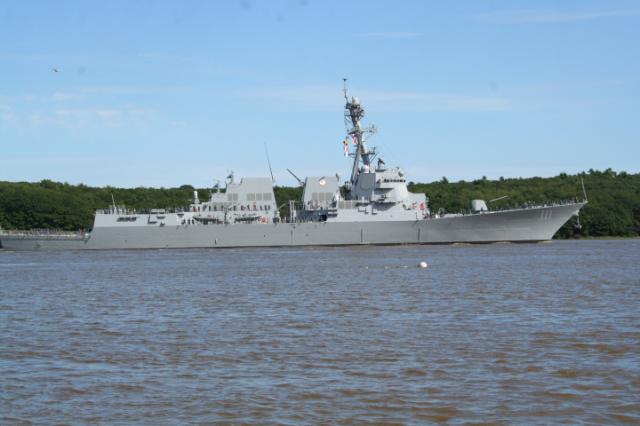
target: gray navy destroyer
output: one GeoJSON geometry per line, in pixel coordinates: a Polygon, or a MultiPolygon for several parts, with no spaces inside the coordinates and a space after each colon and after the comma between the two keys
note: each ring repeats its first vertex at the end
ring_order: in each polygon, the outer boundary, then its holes
{"type": "Polygon", "coordinates": [[[196,191],[189,207],[172,211],[158,209],[141,212],[130,211],[113,203],[109,209],[96,212],[92,231],[82,234],[0,231],[0,245],[8,250],[205,248],[338,245],[533,242],[550,240],[560,227],[580,211],[586,201],[549,204],[490,212],[484,200],[471,200],[471,214],[434,214],[429,210],[427,195],[409,192],[404,171],[398,167],[389,167],[368,144],[365,136],[375,131],[375,127],[363,128],[360,122],[366,113],[356,97],[348,97],[345,87],[345,116],[348,128],[344,146],[345,154],[353,158],[350,179],[342,185],[338,175],[306,177],[303,182],[302,200],[289,202],[289,214],[283,219],[276,204],[272,178],[244,178],[235,183],[232,173],[227,179],[225,191],[213,191],[208,201],[200,201],[196,191]]]}

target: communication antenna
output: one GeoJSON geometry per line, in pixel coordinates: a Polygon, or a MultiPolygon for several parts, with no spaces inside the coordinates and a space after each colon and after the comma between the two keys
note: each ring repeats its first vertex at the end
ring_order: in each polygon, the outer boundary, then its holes
{"type": "Polygon", "coordinates": [[[588,202],[587,194],[585,188],[583,176],[581,174],[581,184],[583,192],[584,200],[588,202]]]}
{"type": "Polygon", "coordinates": [[[113,193],[111,194],[112,202],[112,203],[114,211],[115,212],[117,213],[117,208],[114,197],[113,193]]]}
{"type": "MultiPolygon", "coordinates": [[[[347,93],[347,78],[343,78],[343,92],[346,104],[347,103],[348,105],[349,101],[347,93]]],[[[346,115],[345,114],[344,121],[345,128],[348,132],[350,126],[349,125],[348,119],[346,115]]]]}
{"type": "Polygon", "coordinates": [[[345,100],[348,102],[347,89],[347,78],[343,78],[343,91],[345,100]]]}
{"type": "Polygon", "coordinates": [[[303,185],[303,181],[294,174],[291,170],[287,168],[287,171],[298,181],[300,185],[303,185]]]}
{"type": "Polygon", "coordinates": [[[268,150],[266,142],[265,141],[264,146],[265,152],[267,160],[270,173],[272,182],[272,184],[275,183],[275,180],[273,175],[272,168],[271,164],[268,150]]]}

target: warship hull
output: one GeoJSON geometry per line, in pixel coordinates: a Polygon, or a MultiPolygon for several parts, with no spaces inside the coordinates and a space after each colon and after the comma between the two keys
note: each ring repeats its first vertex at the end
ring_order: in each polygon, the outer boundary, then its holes
{"type": "Polygon", "coordinates": [[[560,227],[581,209],[584,203],[569,204],[462,215],[454,215],[414,221],[311,222],[289,223],[243,223],[188,226],[142,227],[97,227],[85,238],[66,238],[8,235],[0,235],[0,241],[4,250],[71,250],[191,248],[272,247],[285,246],[316,246],[410,244],[485,243],[500,242],[533,242],[550,240],[560,227]]]}

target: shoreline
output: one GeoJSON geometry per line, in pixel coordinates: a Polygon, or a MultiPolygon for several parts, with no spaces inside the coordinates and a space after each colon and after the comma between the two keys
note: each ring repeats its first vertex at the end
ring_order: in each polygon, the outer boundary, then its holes
{"type": "Polygon", "coordinates": [[[590,240],[623,240],[636,239],[640,239],[640,236],[584,236],[586,237],[568,238],[553,238],[553,241],[569,241],[590,240]]]}

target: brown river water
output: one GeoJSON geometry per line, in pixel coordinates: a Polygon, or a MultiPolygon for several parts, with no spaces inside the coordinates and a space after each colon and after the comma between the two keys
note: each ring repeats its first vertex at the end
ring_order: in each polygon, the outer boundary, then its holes
{"type": "Polygon", "coordinates": [[[363,424],[468,424],[640,424],[640,240],[562,241],[540,244],[502,244],[471,246],[409,246],[279,249],[169,250],[54,252],[0,252],[0,424],[114,423],[123,424],[363,424]],[[429,262],[427,270],[415,267],[421,261],[429,262]]]}

